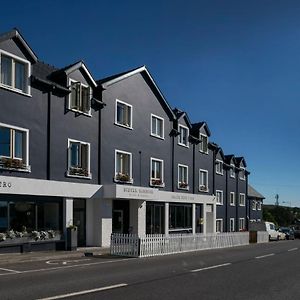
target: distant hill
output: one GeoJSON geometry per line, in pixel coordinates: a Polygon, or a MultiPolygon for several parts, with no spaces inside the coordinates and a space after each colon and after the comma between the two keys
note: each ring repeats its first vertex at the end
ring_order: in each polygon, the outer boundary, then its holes
{"type": "Polygon", "coordinates": [[[278,206],[270,204],[264,204],[263,207],[263,219],[266,221],[274,222],[276,225],[281,226],[289,226],[295,224],[299,224],[300,222],[300,207],[278,206]]]}

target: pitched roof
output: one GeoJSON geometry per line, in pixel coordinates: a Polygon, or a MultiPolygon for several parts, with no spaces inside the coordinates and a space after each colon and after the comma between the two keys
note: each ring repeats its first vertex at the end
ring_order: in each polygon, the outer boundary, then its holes
{"type": "Polygon", "coordinates": [[[231,164],[232,158],[235,162],[235,156],[232,154],[228,155],[225,155],[225,161],[229,166],[231,164]]]}
{"type": "Polygon", "coordinates": [[[257,198],[262,200],[266,198],[265,197],[257,191],[249,184],[248,185],[248,197],[253,198],[257,198]]]}
{"type": "Polygon", "coordinates": [[[223,161],[225,161],[225,158],[224,153],[221,147],[218,147],[217,152],[216,150],[216,154],[220,153],[221,156],[223,161]]]}
{"type": "Polygon", "coordinates": [[[192,126],[192,131],[195,136],[198,136],[199,131],[202,127],[206,127],[205,128],[209,137],[211,134],[211,133],[207,124],[205,121],[201,121],[203,122],[193,123],[192,126]]]}
{"type": "Polygon", "coordinates": [[[188,116],[187,113],[177,108],[173,109],[173,111],[177,120],[178,120],[183,117],[183,119],[184,117],[186,121],[190,129],[191,127],[192,129],[192,125],[188,116]]]}
{"type": "Polygon", "coordinates": [[[247,165],[244,157],[235,157],[236,163],[239,167],[242,162],[243,162],[244,166],[247,167],[247,165]]]}
{"type": "Polygon", "coordinates": [[[22,36],[19,31],[15,28],[7,32],[0,35],[0,42],[5,41],[11,39],[16,39],[24,48],[33,60],[34,61],[36,62],[38,59],[35,53],[34,52],[22,36]]]}
{"type": "Polygon", "coordinates": [[[67,75],[78,69],[82,68],[87,75],[89,79],[96,88],[97,84],[96,82],[82,60],[76,62],[66,66],[62,68],[57,70],[51,74],[51,78],[52,76],[53,78],[63,73],[67,74],[67,75]]]}
{"type": "Polygon", "coordinates": [[[175,115],[171,107],[155,82],[149,71],[147,70],[146,66],[142,66],[128,71],[117,74],[98,80],[97,83],[101,85],[103,89],[107,89],[110,86],[118,82],[126,79],[139,73],[142,73],[146,75],[146,76],[150,81],[169,112],[171,117],[174,119],[175,115]]]}

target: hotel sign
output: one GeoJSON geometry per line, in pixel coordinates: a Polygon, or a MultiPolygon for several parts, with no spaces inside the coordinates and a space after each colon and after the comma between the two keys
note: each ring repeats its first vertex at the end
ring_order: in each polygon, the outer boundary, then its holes
{"type": "Polygon", "coordinates": [[[9,181],[0,181],[0,189],[10,189],[12,187],[12,183],[9,181]]]}
{"type": "Polygon", "coordinates": [[[132,199],[145,200],[157,200],[158,198],[158,190],[154,188],[137,187],[133,186],[117,185],[116,188],[116,198],[132,199]]]}

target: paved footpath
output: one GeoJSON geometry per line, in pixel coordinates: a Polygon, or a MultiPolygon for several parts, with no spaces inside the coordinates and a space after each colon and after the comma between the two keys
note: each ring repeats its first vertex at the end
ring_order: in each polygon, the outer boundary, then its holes
{"type": "Polygon", "coordinates": [[[85,253],[91,253],[95,256],[104,255],[109,255],[109,248],[95,247],[87,247],[85,248],[78,248],[77,251],[42,251],[38,252],[20,253],[8,253],[0,254],[0,266],[4,264],[11,263],[33,262],[34,261],[56,260],[61,259],[73,259],[83,257],[85,256],[85,253]]]}

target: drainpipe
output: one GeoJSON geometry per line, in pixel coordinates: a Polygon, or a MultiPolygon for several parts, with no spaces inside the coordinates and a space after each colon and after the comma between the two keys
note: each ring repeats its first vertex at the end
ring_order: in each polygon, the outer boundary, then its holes
{"type": "Polygon", "coordinates": [[[172,163],[171,161],[172,169],[172,191],[173,193],[175,189],[174,186],[174,172],[175,156],[175,144],[174,135],[172,135],[172,163]]]}
{"type": "Polygon", "coordinates": [[[249,217],[250,217],[249,214],[249,210],[250,208],[248,202],[248,176],[246,173],[246,189],[245,198],[246,204],[245,202],[246,206],[246,229],[248,232],[249,228],[249,220],[250,222],[249,217]]]}
{"type": "Polygon", "coordinates": [[[52,92],[50,90],[47,95],[47,172],[46,176],[47,180],[51,180],[51,170],[50,172],[51,164],[51,151],[50,147],[51,143],[51,96],[52,92]]]}
{"type": "Polygon", "coordinates": [[[225,195],[226,195],[225,200],[225,223],[224,221],[225,225],[225,232],[228,232],[228,173],[230,174],[230,170],[229,168],[229,173],[227,168],[226,171],[226,178],[225,195]]]}
{"type": "Polygon", "coordinates": [[[196,180],[195,171],[195,162],[196,164],[195,159],[195,148],[196,146],[193,142],[193,161],[192,159],[193,163],[193,194],[195,194],[195,188],[196,182],[195,178],[196,180]]]}
{"type": "Polygon", "coordinates": [[[102,177],[101,179],[102,171],[101,165],[102,165],[101,159],[102,143],[101,144],[102,138],[102,115],[101,113],[102,109],[99,109],[98,114],[98,184],[100,185],[102,182],[102,177]]]}
{"type": "Polygon", "coordinates": [[[235,221],[236,225],[236,230],[234,231],[238,231],[239,229],[238,211],[239,207],[239,173],[238,171],[236,178],[236,223],[235,221]]]}

